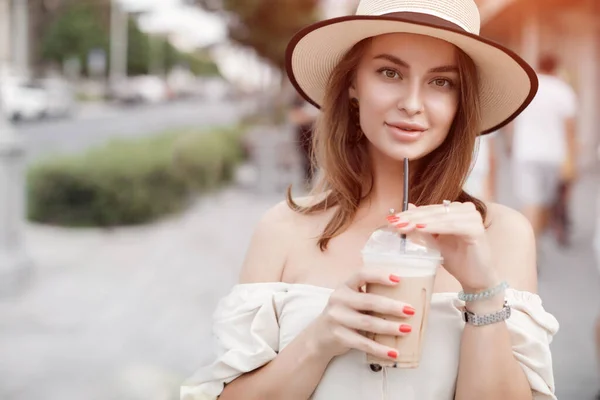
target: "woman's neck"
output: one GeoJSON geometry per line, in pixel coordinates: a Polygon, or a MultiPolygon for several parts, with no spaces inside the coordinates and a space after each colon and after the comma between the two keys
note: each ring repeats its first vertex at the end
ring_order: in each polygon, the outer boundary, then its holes
{"type": "Polygon", "coordinates": [[[392,159],[383,155],[379,154],[372,158],[371,164],[373,175],[373,186],[371,192],[366,200],[366,204],[371,212],[382,213],[387,214],[392,207],[396,212],[402,211],[403,197],[403,187],[404,189],[403,179],[404,169],[402,161],[392,159]]]}

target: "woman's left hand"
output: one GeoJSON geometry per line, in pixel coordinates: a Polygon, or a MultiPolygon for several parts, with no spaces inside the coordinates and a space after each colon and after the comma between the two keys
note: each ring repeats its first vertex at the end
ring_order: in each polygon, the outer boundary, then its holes
{"type": "Polygon", "coordinates": [[[472,202],[466,203],[454,202],[446,206],[442,204],[417,207],[413,205],[406,211],[388,217],[388,222],[400,232],[415,240],[423,240],[430,246],[436,247],[441,253],[444,259],[444,267],[462,286],[465,291],[470,292],[480,291],[495,286],[498,282],[491,254],[491,249],[481,215],[472,202]]]}

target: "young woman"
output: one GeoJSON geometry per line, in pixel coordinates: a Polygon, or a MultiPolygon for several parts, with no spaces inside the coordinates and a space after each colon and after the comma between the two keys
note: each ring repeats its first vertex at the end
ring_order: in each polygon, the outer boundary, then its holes
{"type": "Polygon", "coordinates": [[[314,152],[321,172],[313,196],[280,203],[267,213],[257,227],[238,284],[220,303],[213,317],[218,356],[213,364],[201,370],[181,388],[182,400],[216,399],[361,400],[382,398],[430,400],[473,399],[500,400],[555,399],[549,344],[559,325],[544,309],[536,293],[535,238],[525,218],[511,209],[477,200],[461,190],[468,173],[477,136],[500,128],[518,115],[532,99],[538,86],[534,72],[515,54],[478,36],[479,16],[474,0],[361,0],[356,15],[320,22],[297,33],[288,49],[288,74],[299,92],[323,111],[314,133],[314,152]],[[411,305],[361,291],[364,284],[403,285],[396,277],[363,267],[359,252],[373,231],[387,223],[408,235],[418,235],[436,243],[445,261],[437,275],[420,366],[416,369],[372,370],[366,362],[366,353],[395,359],[395,350],[370,340],[364,332],[409,336],[411,305]],[[410,198],[414,205],[406,211],[389,216],[389,209],[403,209],[403,158],[411,159],[410,198]],[[465,308],[472,313],[495,322],[479,327],[463,319],[465,308]],[[463,302],[456,297],[461,290],[468,294],[488,293],[488,300],[463,302]],[[375,317],[371,312],[407,318],[403,325],[375,317]],[[507,319],[505,300],[513,312],[507,319]],[[505,280],[512,288],[503,290],[505,280]]]}

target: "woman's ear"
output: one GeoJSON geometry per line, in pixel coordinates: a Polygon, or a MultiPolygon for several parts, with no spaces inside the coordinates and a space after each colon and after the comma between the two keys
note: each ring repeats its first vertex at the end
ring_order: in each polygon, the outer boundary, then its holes
{"type": "Polygon", "coordinates": [[[358,98],[357,90],[356,89],[354,85],[354,84],[350,86],[348,90],[349,96],[349,98],[358,98]]]}

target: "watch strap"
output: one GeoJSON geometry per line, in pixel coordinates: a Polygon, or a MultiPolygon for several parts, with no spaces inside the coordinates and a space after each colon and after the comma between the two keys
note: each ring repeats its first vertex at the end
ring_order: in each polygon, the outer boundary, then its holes
{"type": "Polygon", "coordinates": [[[482,326],[496,323],[504,321],[511,317],[511,308],[509,304],[505,301],[504,305],[502,309],[496,312],[488,314],[482,315],[475,314],[469,311],[465,308],[463,313],[463,317],[465,322],[475,326],[482,326]]]}

